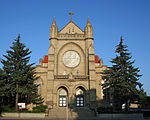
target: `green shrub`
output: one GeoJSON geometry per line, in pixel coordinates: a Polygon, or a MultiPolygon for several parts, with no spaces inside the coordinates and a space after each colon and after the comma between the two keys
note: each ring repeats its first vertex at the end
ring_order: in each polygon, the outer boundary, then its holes
{"type": "Polygon", "coordinates": [[[49,107],[46,105],[39,105],[35,107],[33,107],[33,112],[45,112],[45,110],[49,107]]]}
{"type": "Polygon", "coordinates": [[[16,112],[15,108],[9,105],[5,105],[3,106],[2,107],[2,111],[5,112],[16,112]]]}

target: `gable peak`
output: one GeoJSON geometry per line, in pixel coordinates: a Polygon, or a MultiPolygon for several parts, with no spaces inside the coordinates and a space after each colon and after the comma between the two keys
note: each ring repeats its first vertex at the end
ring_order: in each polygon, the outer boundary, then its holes
{"type": "Polygon", "coordinates": [[[59,33],[63,33],[64,35],[64,33],[73,34],[77,33],[78,34],[84,34],[84,31],[80,28],[72,21],[71,21],[59,31],[59,33]]]}

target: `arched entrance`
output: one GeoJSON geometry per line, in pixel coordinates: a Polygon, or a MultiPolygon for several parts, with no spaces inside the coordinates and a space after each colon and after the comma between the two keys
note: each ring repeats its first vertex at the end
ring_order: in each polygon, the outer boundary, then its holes
{"type": "Polygon", "coordinates": [[[78,87],[76,90],[76,107],[84,107],[85,99],[85,89],[81,87],[78,87]]]}
{"type": "Polygon", "coordinates": [[[64,88],[60,88],[59,91],[59,107],[66,107],[68,103],[68,96],[67,98],[68,95],[67,90],[64,88]]]}

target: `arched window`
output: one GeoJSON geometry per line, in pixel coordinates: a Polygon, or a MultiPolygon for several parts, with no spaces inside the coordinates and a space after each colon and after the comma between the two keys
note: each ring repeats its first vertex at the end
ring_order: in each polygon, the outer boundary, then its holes
{"type": "Polygon", "coordinates": [[[76,106],[79,107],[84,107],[84,91],[82,89],[78,88],[76,92],[76,106]]]}
{"type": "Polygon", "coordinates": [[[67,103],[67,91],[65,89],[61,89],[59,93],[59,107],[66,107],[67,103]]]}

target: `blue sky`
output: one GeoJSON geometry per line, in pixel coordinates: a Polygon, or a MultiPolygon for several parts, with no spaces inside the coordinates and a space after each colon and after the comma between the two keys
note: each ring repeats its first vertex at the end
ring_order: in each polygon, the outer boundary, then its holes
{"type": "MultiPolygon", "coordinates": [[[[109,66],[113,65],[108,61],[115,57],[115,45],[119,44],[120,36],[123,35],[124,43],[128,46],[129,52],[131,52],[135,62],[134,66],[139,68],[141,71],[139,73],[143,75],[140,80],[144,85],[145,90],[150,96],[150,86],[149,71],[150,65],[149,61],[150,57],[150,22],[150,0],[55,0],[0,0],[0,58],[3,58],[3,56],[9,48],[12,44],[13,40],[17,37],[18,33],[20,33],[22,42],[32,51],[31,58],[31,62],[38,64],[40,58],[43,58],[43,55],[48,55],[49,39],[49,31],[54,15],[59,30],[65,26],[70,20],[69,12],[74,11],[73,20],[82,30],[86,25],[87,19],[89,16],[94,32],[94,40],[95,54],[99,55],[100,58],[103,58],[105,65],[109,66]]],[[[0,68],[3,66],[0,64],[0,68]]]]}

